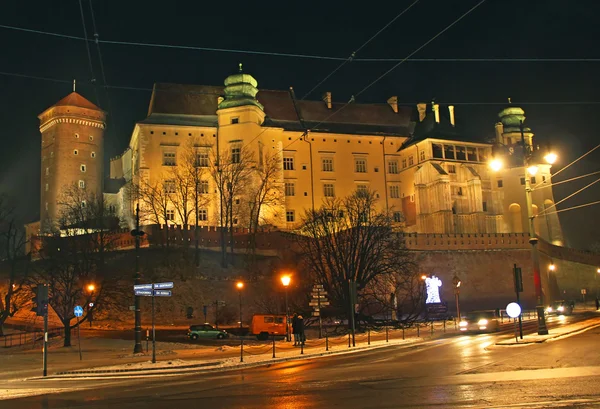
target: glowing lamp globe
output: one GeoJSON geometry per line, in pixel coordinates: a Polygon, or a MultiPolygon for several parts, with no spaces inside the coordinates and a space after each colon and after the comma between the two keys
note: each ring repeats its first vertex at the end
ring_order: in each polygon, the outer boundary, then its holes
{"type": "Polygon", "coordinates": [[[544,156],[544,160],[549,164],[553,164],[555,163],[557,159],[557,155],[555,153],[551,152],[544,156]]]}
{"type": "Polygon", "coordinates": [[[496,172],[502,169],[503,165],[502,161],[499,159],[494,159],[489,162],[489,164],[490,168],[494,171],[496,172]]]}
{"type": "Polygon", "coordinates": [[[514,302],[510,302],[506,307],[506,313],[510,316],[508,317],[514,318],[518,317],[521,313],[521,309],[520,305],[514,302]]]}
{"type": "Polygon", "coordinates": [[[532,165],[534,166],[529,166],[527,169],[528,173],[532,176],[535,176],[537,174],[538,170],[538,166],[532,165]]]}
{"type": "Polygon", "coordinates": [[[289,286],[289,285],[291,281],[291,277],[288,275],[283,275],[281,278],[282,285],[286,287],[289,286]]]}

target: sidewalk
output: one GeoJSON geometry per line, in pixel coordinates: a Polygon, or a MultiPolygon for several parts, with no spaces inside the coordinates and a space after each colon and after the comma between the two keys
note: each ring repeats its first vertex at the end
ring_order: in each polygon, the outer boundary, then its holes
{"type": "MultiPolygon", "coordinates": [[[[184,344],[161,342],[156,343],[156,364],[151,363],[152,345],[148,353],[132,355],[133,341],[81,337],[83,361],[79,359],[77,338],[73,338],[73,346],[66,348],[61,346],[62,339],[52,341],[48,354],[48,378],[67,378],[80,377],[85,378],[115,376],[145,376],[227,369],[235,367],[247,367],[299,359],[304,359],[333,354],[351,353],[360,350],[380,348],[393,345],[410,345],[456,333],[453,326],[448,326],[445,333],[442,323],[435,323],[433,334],[430,326],[406,329],[402,340],[402,330],[389,330],[387,343],[385,331],[356,334],[356,346],[348,348],[348,335],[309,340],[303,349],[285,341],[275,341],[275,357],[273,357],[273,343],[260,343],[253,341],[243,347],[243,362],[240,362],[240,346],[205,346],[194,344],[184,344]]],[[[34,348],[12,348],[9,354],[0,354],[0,365],[3,369],[0,379],[41,378],[42,353],[40,343],[34,348]]],[[[144,352],[147,345],[143,342],[144,352]]]]}
{"type": "Polygon", "coordinates": [[[513,337],[498,342],[494,345],[501,346],[514,346],[518,345],[521,346],[541,343],[558,339],[569,336],[572,336],[596,327],[600,326],[600,317],[586,320],[585,321],[566,325],[550,329],[548,335],[538,335],[537,333],[525,335],[524,334],[523,339],[513,337]]]}

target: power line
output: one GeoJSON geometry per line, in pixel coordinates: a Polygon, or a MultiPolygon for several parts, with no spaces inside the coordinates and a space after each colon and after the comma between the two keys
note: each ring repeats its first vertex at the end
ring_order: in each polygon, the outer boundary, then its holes
{"type": "Polygon", "coordinates": [[[548,211],[548,210],[553,208],[586,189],[590,187],[596,183],[600,182],[600,178],[599,178],[580,189],[570,195],[555,203],[548,207],[543,209],[537,216],[538,217],[542,215],[548,211]]]}
{"type": "Polygon", "coordinates": [[[91,14],[94,33],[95,42],[99,59],[104,88],[107,100],[108,108],[110,113],[114,119],[114,112],[112,109],[110,98],[107,87],[107,83],[103,61],[102,54],[100,49],[99,40],[99,36],[96,25],[95,16],[93,8],[92,0],[89,0],[89,5],[91,14]]]}
{"type": "Polygon", "coordinates": [[[567,165],[555,173],[555,174],[551,176],[554,177],[571,166],[572,165],[585,157],[600,147],[600,144],[599,144],[593,148],[582,155],[578,158],[567,165]]]}
{"type": "Polygon", "coordinates": [[[546,188],[554,187],[554,186],[566,183],[580,179],[598,174],[600,174],[600,171],[595,171],[597,172],[594,172],[579,176],[564,180],[548,184],[549,183],[545,183],[531,190],[534,191],[546,188]]]}
{"type": "Polygon", "coordinates": [[[300,99],[303,100],[322,84],[344,66],[348,63],[353,61],[356,57],[357,53],[359,52],[382,32],[388,27],[392,24],[400,17],[411,9],[414,5],[421,0],[416,0],[397,15],[376,33],[365,42],[356,50],[352,52],[350,56],[339,65],[323,79],[319,82],[309,91],[300,99]]]}
{"type": "Polygon", "coordinates": [[[412,52],[398,63],[388,70],[381,75],[357,93],[351,96],[350,100],[346,104],[313,127],[316,128],[323,123],[327,121],[335,115],[343,110],[349,105],[355,101],[355,95],[357,96],[361,94],[390,73],[406,61],[415,54],[424,48],[429,44],[440,36],[464,18],[486,1],[487,0],[481,0],[480,2],[463,14],[449,25],[435,35],[422,45],[412,52]]]}
{"type": "MultiPolygon", "coordinates": [[[[92,79],[91,78],[93,84],[96,80],[95,78],[92,61],[88,38],[87,36],[87,32],[82,4],[82,0],[79,0],[79,5],[83,30],[85,38],[85,43],[88,57],[89,67],[91,73],[92,79]]],[[[96,87],[94,87],[94,91],[96,96],[96,103],[100,104],[98,93],[96,87]]]]}
{"type": "Polygon", "coordinates": [[[546,215],[556,214],[559,213],[563,212],[577,209],[594,205],[599,204],[600,204],[600,201],[594,201],[596,202],[592,202],[568,208],[557,210],[553,212],[546,213],[546,215]]]}
{"type": "MultiPolygon", "coordinates": [[[[292,53],[285,53],[264,51],[232,49],[222,48],[167,44],[111,40],[99,40],[99,43],[115,45],[188,50],[258,55],[295,58],[340,61],[346,61],[348,57],[342,57],[292,53]]],[[[537,62],[541,63],[556,62],[600,62],[600,58],[492,58],[410,58],[405,61],[410,62],[537,62]]],[[[92,41],[82,37],[52,32],[0,24],[0,27],[5,29],[80,41],[92,41]]],[[[352,62],[395,62],[402,61],[405,59],[399,58],[354,58],[352,62]]]]}

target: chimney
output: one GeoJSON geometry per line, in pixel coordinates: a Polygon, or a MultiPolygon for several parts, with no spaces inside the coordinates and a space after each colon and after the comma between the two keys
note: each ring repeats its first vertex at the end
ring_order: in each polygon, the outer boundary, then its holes
{"type": "Polygon", "coordinates": [[[398,100],[397,96],[391,96],[387,101],[387,102],[396,114],[397,112],[398,114],[398,100]]]}
{"type": "Polygon", "coordinates": [[[455,125],[455,120],[454,107],[453,105],[449,105],[448,107],[450,119],[450,122],[453,128],[455,125]]]}
{"type": "Polygon", "coordinates": [[[500,143],[504,142],[503,141],[503,123],[501,122],[499,122],[495,124],[495,131],[496,141],[500,143]]]}
{"type": "Polygon", "coordinates": [[[218,106],[224,101],[224,97],[220,96],[217,98],[217,102],[218,106]]]}
{"type": "Polygon", "coordinates": [[[332,107],[332,99],[331,92],[325,92],[323,95],[322,99],[326,104],[328,109],[331,109],[332,107]]]}
{"type": "Polygon", "coordinates": [[[419,122],[421,122],[425,119],[426,115],[426,103],[420,103],[416,105],[418,106],[417,107],[419,115],[419,122]]]}
{"type": "Polygon", "coordinates": [[[439,124],[440,123],[440,119],[439,104],[434,104],[432,105],[435,116],[435,122],[439,124]]]}

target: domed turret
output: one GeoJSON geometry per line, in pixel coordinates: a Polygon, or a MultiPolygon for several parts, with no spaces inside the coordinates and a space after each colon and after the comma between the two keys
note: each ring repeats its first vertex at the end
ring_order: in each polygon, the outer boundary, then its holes
{"type": "Polygon", "coordinates": [[[224,80],[225,90],[225,98],[219,105],[219,109],[229,108],[248,105],[253,105],[259,107],[262,111],[263,107],[256,99],[258,91],[257,86],[258,84],[255,78],[249,74],[243,73],[242,68],[242,64],[239,64],[239,72],[229,76],[224,80]]]}

